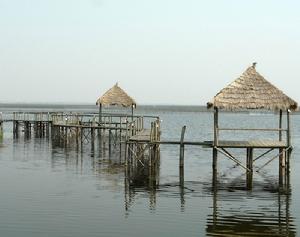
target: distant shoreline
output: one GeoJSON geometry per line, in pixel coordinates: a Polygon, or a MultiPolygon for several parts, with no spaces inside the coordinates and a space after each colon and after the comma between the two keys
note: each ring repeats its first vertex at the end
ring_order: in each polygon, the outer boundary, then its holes
{"type": "MultiPolygon", "coordinates": [[[[19,111],[23,109],[27,111],[31,108],[35,110],[40,109],[44,109],[42,110],[48,109],[50,110],[55,109],[59,109],[63,110],[65,109],[69,111],[73,109],[82,109],[86,110],[97,111],[98,107],[94,104],[86,104],[56,103],[0,103],[0,112],[2,108],[6,110],[9,109],[11,110],[16,109],[19,111]]],[[[207,109],[207,107],[203,105],[198,105],[200,106],[194,105],[150,105],[138,105],[137,111],[147,109],[153,109],[158,111],[185,112],[213,112],[213,109],[207,109]]],[[[233,111],[233,112],[253,114],[257,114],[261,113],[266,114],[274,114],[274,111],[262,110],[247,110],[243,111],[233,111]]],[[[292,113],[293,114],[300,114],[300,110],[292,113]]],[[[223,111],[226,113],[231,113],[231,111],[223,111]]],[[[118,109],[117,107],[112,109],[118,109]]]]}

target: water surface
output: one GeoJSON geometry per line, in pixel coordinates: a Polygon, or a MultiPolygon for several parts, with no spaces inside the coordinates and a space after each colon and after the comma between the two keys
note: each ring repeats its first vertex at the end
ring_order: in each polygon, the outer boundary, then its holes
{"type": "MultiPolygon", "coordinates": [[[[297,236],[300,216],[300,204],[299,173],[300,163],[298,158],[300,151],[300,116],[294,115],[292,119],[294,149],[292,155],[290,185],[287,189],[278,189],[278,163],[277,159],[265,168],[258,174],[254,174],[254,190],[245,190],[245,172],[221,155],[219,161],[218,187],[212,187],[211,157],[211,149],[199,147],[186,147],[185,164],[185,186],[180,188],[178,167],[179,147],[167,145],[161,147],[160,167],[156,174],[157,187],[143,181],[128,185],[124,170],[124,156],[120,159],[118,150],[108,157],[107,149],[93,151],[88,143],[83,150],[78,150],[74,147],[65,148],[52,144],[51,140],[44,138],[36,138],[26,139],[21,136],[17,139],[12,138],[12,129],[10,125],[4,125],[4,138],[0,145],[0,236],[55,236],[59,237],[66,236],[194,236],[297,236]]],[[[162,140],[179,139],[182,125],[187,125],[186,140],[200,141],[212,139],[212,113],[202,112],[195,108],[171,107],[159,108],[151,106],[146,106],[136,112],[140,114],[159,115],[162,120],[162,140]]],[[[221,114],[221,126],[234,126],[238,124],[244,127],[258,126],[263,127],[277,127],[278,121],[273,114],[221,114]]],[[[58,110],[97,111],[95,107],[74,106],[66,108],[52,107],[52,111],[58,110]]],[[[222,134],[226,138],[234,137],[239,139],[261,136],[260,134],[222,134]]],[[[245,156],[245,150],[232,151],[240,158],[245,156]]],[[[25,109],[7,107],[2,109],[3,112],[25,109]]],[[[27,110],[41,111],[44,107],[32,108],[28,106],[27,110]]],[[[264,138],[273,138],[276,134],[268,133],[264,138]]],[[[141,176],[141,180],[148,178],[141,176]]]]}

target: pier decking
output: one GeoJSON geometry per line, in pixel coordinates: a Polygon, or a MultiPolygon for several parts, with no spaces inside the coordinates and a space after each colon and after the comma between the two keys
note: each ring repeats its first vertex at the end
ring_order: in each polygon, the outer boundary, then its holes
{"type": "MultiPolygon", "coordinates": [[[[236,141],[224,140],[220,140],[222,141],[218,141],[218,143],[217,147],[224,148],[261,148],[259,149],[268,148],[287,148],[289,147],[287,143],[285,141],[269,140],[258,140],[240,141],[236,141]]],[[[214,145],[214,141],[207,141],[206,144],[211,147],[215,146],[214,145]]]]}

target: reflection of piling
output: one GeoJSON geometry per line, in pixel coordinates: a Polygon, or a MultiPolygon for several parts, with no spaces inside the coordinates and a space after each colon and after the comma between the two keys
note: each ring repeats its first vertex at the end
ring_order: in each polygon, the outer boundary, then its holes
{"type": "Polygon", "coordinates": [[[19,134],[19,122],[17,121],[13,121],[13,136],[16,138],[18,138],[19,134]]]}
{"type": "Polygon", "coordinates": [[[134,160],[128,158],[128,164],[125,168],[125,186],[124,184],[125,192],[125,209],[127,212],[132,205],[135,199],[134,197],[136,193],[135,189],[145,189],[149,195],[149,203],[150,209],[155,209],[156,205],[156,190],[159,185],[159,168],[160,166],[159,157],[158,155],[154,161],[151,164],[144,161],[144,163],[134,160]]]}
{"type": "Polygon", "coordinates": [[[1,120],[1,116],[0,118],[0,143],[3,139],[3,122],[1,120]]]}
{"type": "MultiPolygon", "coordinates": [[[[234,201],[227,209],[222,203],[223,198],[226,202],[228,195],[227,191],[223,189],[219,189],[215,186],[212,186],[211,199],[212,197],[210,212],[207,218],[207,224],[206,231],[207,236],[237,236],[237,232],[239,236],[296,236],[295,225],[293,222],[293,218],[290,213],[290,188],[288,184],[284,189],[279,189],[277,193],[269,193],[265,190],[262,192],[266,192],[267,196],[264,198],[264,202],[260,203],[256,209],[255,207],[255,213],[247,211],[248,205],[234,205],[234,201]]],[[[251,192],[251,200],[261,199],[261,192],[251,192]],[[255,197],[257,193],[259,197],[255,197]]]]}

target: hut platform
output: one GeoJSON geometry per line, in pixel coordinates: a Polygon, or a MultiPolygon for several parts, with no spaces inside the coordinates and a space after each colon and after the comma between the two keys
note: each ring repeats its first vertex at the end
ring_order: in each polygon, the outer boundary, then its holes
{"type": "MultiPolygon", "coordinates": [[[[241,141],[221,140],[222,141],[218,141],[218,145],[216,145],[216,147],[225,148],[258,148],[262,149],[266,148],[287,148],[289,147],[286,143],[285,141],[271,140],[257,140],[241,141]]],[[[214,147],[214,141],[206,141],[207,146],[214,147]]]]}

